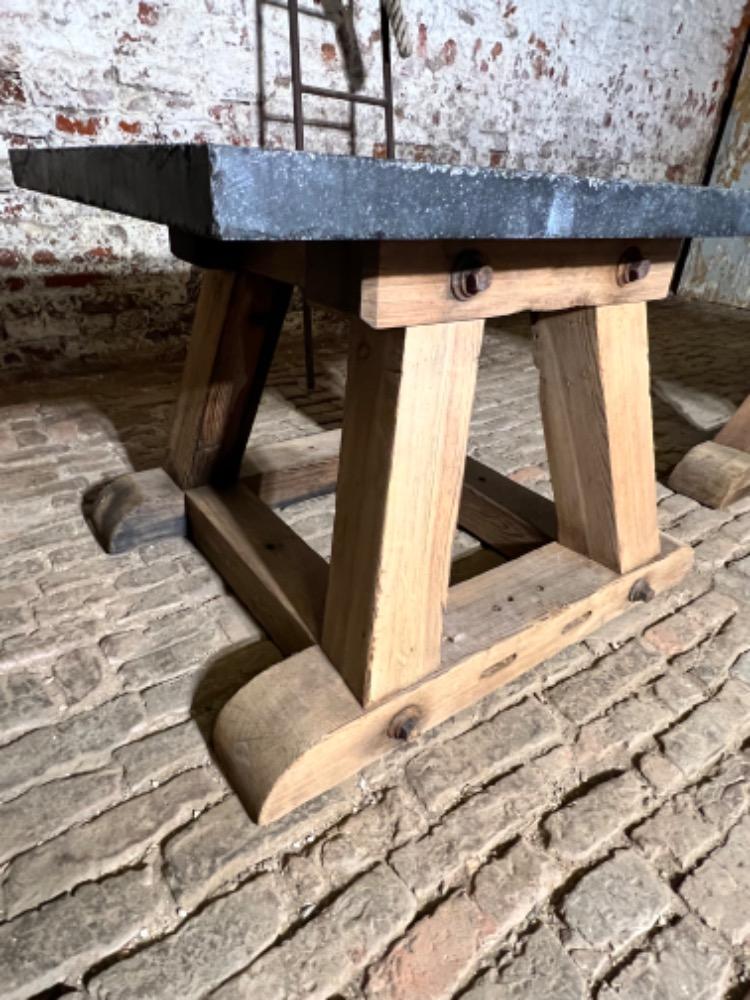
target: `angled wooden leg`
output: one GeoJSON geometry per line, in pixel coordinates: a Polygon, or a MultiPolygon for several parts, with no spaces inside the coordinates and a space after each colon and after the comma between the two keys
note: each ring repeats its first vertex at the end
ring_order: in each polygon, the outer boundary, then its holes
{"type": "Polygon", "coordinates": [[[247,272],[208,271],[204,274],[172,432],[168,470],[180,487],[189,489],[211,481],[225,483],[236,479],[289,302],[292,286],[247,272]]]}
{"type": "Polygon", "coordinates": [[[362,704],[367,705],[431,672],[439,663],[443,611],[447,597],[452,542],[456,524],[483,324],[482,320],[377,331],[355,321],[351,332],[347,388],[329,585],[321,646],[362,704]]]}
{"type": "Polygon", "coordinates": [[[558,521],[558,542],[622,574],[652,559],[659,551],[649,378],[646,303],[577,308],[540,317],[534,328],[543,421],[558,521]]]}

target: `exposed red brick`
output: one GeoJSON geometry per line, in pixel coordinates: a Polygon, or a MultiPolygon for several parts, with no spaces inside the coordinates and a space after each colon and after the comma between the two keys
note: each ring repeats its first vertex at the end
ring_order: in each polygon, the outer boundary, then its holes
{"type": "Polygon", "coordinates": [[[71,118],[62,113],[58,113],[55,120],[56,128],[60,131],[73,134],[92,136],[98,133],[101,123],[100,119],[96,117],[90,117],[86,119],[71,118]]]}
{"type": "Polygon", "coordinates": [[[58,259],[52,251],[44,249],[40,249],[35,251],[32,256],[32,261],[37,264],[46,265],[52,265],[58,263],[58,259]]]}
{"type": "Polygon", "coordinates": [[[23,289],[26,285],[26,281],[19,277],[6,278],[4,283],[7,290],[13,292],[23,289]]]}
{"type": "Polygon", "coordinates": [[[99,274],[82,272],[74,274],[63,274],[49,275],[44,278],[44,285],[51,288],[60,287],[68,287],[73,288],[84,287],[96,284],[101,281],[103,276],[99,274]]]}
{"type": "Polygon", "coordinates": [[[129,134],[140,134],[141,130],[141,124],[138,122],[128,122],[124,120],[120,120],[118,127],[122,132],[129,134]]]}
{"type": "Polygon", "coordinates": [[[109,247],[96,246],[86,251],[84,255],[87,260],[109,260],[116,259],[113,250],[109,247]]]}
{"type": "Polygon", "coordinates": [[[409,931],[373,969],[368,978],[366,993],[369,1000],[440,1000],[454,995],[456,987],[476,963],[486,942],[496,933],[497,925],[493,919],[480,911],[476,905],[463,895],[456,895],[444,902],[430,915],[422,918],[409,931]]]}
{"type": "Polygon", "coordinates": [[[158,9],[155,5],[140,1],[138,7],[138,20],[143,24],[149,26],[153,26],[157,24],[159,19],[159,13],[158,9]]]}
{"type": "Polygon", "coordinates": [[[454,39],[450,38],[443,44],[443,54],[446,65],[452,65],[455,61],[457,50],[457,44],[454,39]]]}
{"type": "Polygon", "coordinates": [[[14,269],[18,267],[20,262],[20,258],[17,252],[11,250],[0,248],[0,267],[14,269]]]}
{"type": "Polygon", "coordinates": [[[427,26],[423,23],[418,24],[418,36],[417,53],[422,57],[426,57],[427,53],[427,26]]]}
{"type": "Polygon", "coordinates": [[[503,50],[503,46],[501,42],[496,41],[493,45],[490,51],[490,54],[493,60],[495,60],[502,54],[503,50]]]}
{"type": "Polygon", "coordinates": [[[26,97],[20,75],[16,72],[8,71],[0,71],[0,105],[21,105],[26,103],[26,97]]]}
{"type": "Polygon", "coordinates": [[[336,59],[337,55],[335,44],[325,42],[321,46],[321,52],[324,62],[331,63],[336,59]]]}

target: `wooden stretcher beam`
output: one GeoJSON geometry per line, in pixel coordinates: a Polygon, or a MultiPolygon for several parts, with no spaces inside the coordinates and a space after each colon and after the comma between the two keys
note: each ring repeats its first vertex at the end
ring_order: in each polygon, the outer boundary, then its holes
{"type": "Polygon", "coordinates": [[[449,589],[440,665],[430,674],[365,711],[317,645],[267,670],[244,686],[221,710],[214,732],[214,746],[224,769],[251,816],[261,824],[268,823],[347,778],[404,741],[431,728],[622,613],[647,585],[655,594],[674,585],[690,570],[694,552],[663,536],[661,553],[646,565],[621,575],[554,543],[449,589]]]}
{"type": "Polygon", "coordinates": [[[636,241],[623,239],[579,240],[432,240],[419,243],[398,241],[351,243],[330,242],[290,243],[220,243],[178,233],[178,255],[199,266],[252,272],[275,281],[302,286],[309,301],[356,316],[375,329],[506,316],[525,310],[542,311],[580,306],[631,303],[666,297],[681,241],[658,239],[636,241]],[[483,269],[489,285],[471,294],[455,295],[456,272],[464,270],[467,259],[483,269]]]}

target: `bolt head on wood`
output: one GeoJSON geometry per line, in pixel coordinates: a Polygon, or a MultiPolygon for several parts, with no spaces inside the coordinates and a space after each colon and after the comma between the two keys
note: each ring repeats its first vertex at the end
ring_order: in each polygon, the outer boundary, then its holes
{"type": "Polygon", "coordinates": [[[403,709],[392,718],[388,726],[387,732],[389,737],[396,740],[405,742],[417,735],[419,731],[422,714],[420,710],[417,706],[411,705],[403,709]]]}
{"type": "Polygon", "coordinates": [[[638,247],[630,247],[623,254],[617,266],[617,282],[621,287],[646,278],[651,271],[651,261],[643,257],[638,247]]]}
{"type": "Polygon", "coordinates": [[[644,577],[635,581],[630,590],[628,597],[630,602],[648,602],[652,600],[655,595],[655,593],[649,582],[644,577]]]}
{"type": "Polygon", "coordinates": [[[465,251],[458,255],[454,263],[451,275],[451,292],[457,300],[467,300],[487,290],[493,282],[493,270],[476,251],[465,251]]]}

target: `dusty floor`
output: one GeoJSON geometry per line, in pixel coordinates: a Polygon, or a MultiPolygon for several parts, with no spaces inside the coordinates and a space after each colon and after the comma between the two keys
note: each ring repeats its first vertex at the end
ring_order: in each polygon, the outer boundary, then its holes
{"type": "MultiPolygon", "coordinates": [[[[217,707],[242,681],[244,651],[262,636],[189,543],[171,538],[114,558],[101,554],[80,515],[83,493],[121,471],[161,463],[178,369],[137,371],[0,384],[0,971],[3,1000],[70,995],[115,998],[381,998],[387,1000],[599,997],[603,1000],[702,1000],[750,997],[750,500],[720,514],[660,489],[662,526],[696,546],[696,569],[679,589],[637,609],[319,801],[265,829],[252,825],[211,760],[204,738],[217,707]]],[[[487,332],[470,450],[539,490],[548,491],[529,342],[521,320],[487,332]]],[[[653,310],[652,349],[655,374],[736,403],[749,389],[750,314],[673,304],[653,310]]],[[[278,439],[337,425],[344,373],[338,330],[319,330],[319,389],[305,395],[298,337],[285,337],[254,441],[278,439]]],[[[655,409],[659,466],[667,469],[700,435],[658,400],[655,409]]],[[[289,510],[288,516],[312,543],[327,552],[333,502],[326,497],[289,510]]]]}

